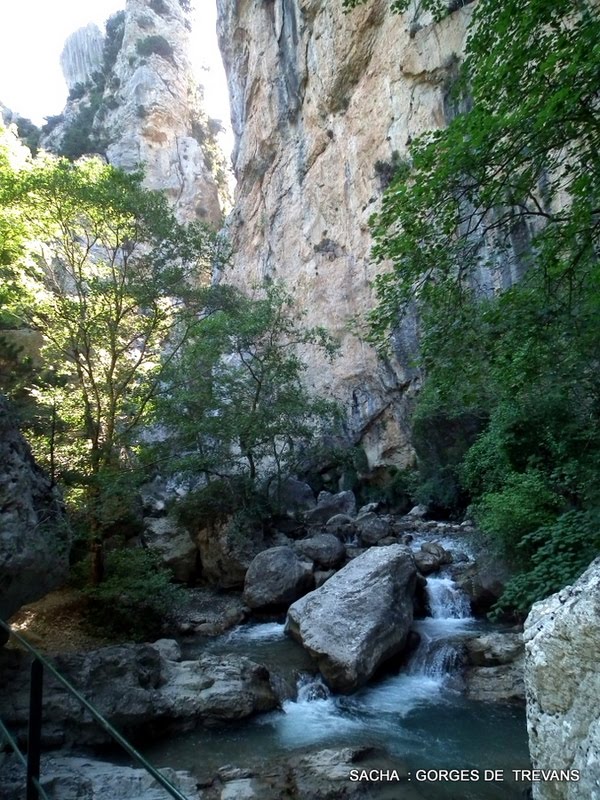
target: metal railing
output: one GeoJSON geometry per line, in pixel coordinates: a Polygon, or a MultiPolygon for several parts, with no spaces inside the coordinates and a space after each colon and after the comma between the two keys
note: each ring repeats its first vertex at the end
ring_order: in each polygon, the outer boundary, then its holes
{"type": "Polygon", "coordinates": [[[170,796],[176,800],[189,800],[186,796],[142,756],[74,686],[35,648],[23,636],[12,629],[7,623],[0,619],[0,629],[17,640],[34,658],[31,667],[30,695],[27,742],[27,756],[23,754],[19,748],[17,742],[0,717],[0,734],[6,741],[26,770],[26,800],[50,800],[40,782],[41,730],[42,722],[43,686],[44,669],[51,674],[90,714],[95,721],[137,762],[141,765],[170,796]]]}

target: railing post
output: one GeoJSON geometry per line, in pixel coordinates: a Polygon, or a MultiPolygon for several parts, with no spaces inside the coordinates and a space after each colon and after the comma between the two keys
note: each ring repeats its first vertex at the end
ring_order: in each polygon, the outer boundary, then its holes
{"type": "Polygon", "coordinates": [[[30,700],[27,755],[27,783],[26,800],[39,800],[39,795],[34,780],[39,781],[40,771],[41,731],[42,715],[43,677],[43,665],[36,657],[31,666],[30,700]]]}

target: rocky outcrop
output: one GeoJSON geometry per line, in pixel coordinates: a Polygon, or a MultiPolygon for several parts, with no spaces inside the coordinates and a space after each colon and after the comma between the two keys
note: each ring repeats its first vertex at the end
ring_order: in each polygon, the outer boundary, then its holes
{"type": "MultiPolygon", "coordinates": [[[[266,668],[243,657],[222,657],[207,655],[197,660],[181,661],[179,647],[174,641],[164,640],[153,645],[121,645],[108,647],[86,653],[56,656],[53,660],[57,667],[75,686],[109,721],[127,735],[139,741],[146,741],[157,734],[175,730],[188,730],[199,724],[209,725],[244,718],[256,712],[271,710],[278,704],[266,668]]],[[[47,676],[45,681],[43,738],[46,744],[97,745],[109,741],[108,736],[54,678],[47,676]]],[[[0,671],[3,685],[11,688],[0,697],[0,715],[12,730],[24,731],[28,714],[28,675],[25,666],[28,659],[21,651],[1,652],[0,671]]]]}
{"type": "Polygon", "coordinates": [[[218,522],[201,527],[196,536],[196,541],[200,557],[201,567],[201,575],[209,584],[226,589],[243,587],[246,573],[253,559],[265,546],[261,533],[252,529],[246,530],[240,530],[233,521],[222,523],[218,522]]]}
{"type": "Polygon", "coordinates": [[[92,23],[72,33],[65,42],[60,59],[62,71],[69,90],[75,89],[78,85],[82,87],[92,81],[94,74],[102,70],[103,64],[103,57],[104,37],[97,25],[92,23]]]}
{"type": "Polygon", "coordinates": [[[289,546],[278,546],[266,550],[258,554],[251,564],[245,577],[244,592],[244,599],[249,607],[255,609],[288,606],[313,588],[312,562],[302,561],[289,546]]]}
{"type": "Polygon", "coordinates": [[[6,401],[0,397],[0,618],[7,620],[23,605],[39,598],[61,584],[67,576],[70,544],[69,532],[59,495],[48,478],[35,462],[29,447],[17,428],[6,401]]]}
{"type": "Polygon", "coordinates": [[[145,531],[142,538],[146,547],[159,555],[162,561],[170,570],[177,581],[187,583],[191,581],[196,575],[198,554],[197,548],[188,531],[169,515],[161,517],[149,518],[145,520],[145,531]]]}
{"type": "Polygon", "coordinates": [[[190,24],[188,14],[179,0],[127,0],[125,11],[114,15],[104,38],[93,25],[73,33],[66,42],[61,58],[65,79],[71,90],[70,99],[60,120],[41,142],[46,148],[72,156],[87,152],[98,152],[106,155],[108,162],[129,171],[144,166],[146,187],[166,191],[181,221],[200,220],[217,225],[222,221],[219,193],[226,193],[225,161],[216,142],[217,124],[209,119],[204,110],[201,90],[196,86],[189,58],[190,24]]]}
{"type": "Polygon", "coordinates": [[[383,662],[403,649],[413,619],[413,596],[415,588],[416,570],[411,552],[400,544],[371,549],[353,560],[318,589],[297,601],[289,608],[286,626],[288,631],[310,654],[316,661],[322,674],[333,689],[344,692],[352,691],[366,682],[383,662]]]}
{"type": "MultiPolygon", "coordinates": [[[[41,784],[49,800],[122,800],[163,800],[167,795],[164,789],[144,770],[88,758],[50,755],[42,757],[41,770],[41,784]]],[[[9,762],[0,766],[0,779],[3,789],[2,800],[21,800],[24,794],[25,779],[24,768],[12,757],[9,762]]],[[[188,772],[163,769],[161,773],[191,800],[202,797],[198,792],[195,778],[188,772]]]]}
{"type": "Polygon", "coordinates": [[[238,184],[234,212],[230,222],[235,264],[228,278],[247,287],[268,277],[286,281],[306,315],[307,325],[326,325],[341,341],[341,354],[331,365],[311,349],[302,352],[309,365],[306,381],[315,388],[337,396],[348,411],[350,434],[363,445],[371,466],[393,463],[406,467],[413,457],[408,438],[410,402],[418,385],[417,371],[411,366],[417,346],[417,320],[410,318],[395,332],[391,362],[379,361],[373,349],[353,333],[349,322],[374,306],[372,279],[379,268],[370,263],[371,239],[367,221],[376,208],[394,164],[406,157],[408,144],[420,133],[446,125],[450,112],[448,98],[472,9],[467,3],[434,25],[430,16],[413,8],[404,15],[391,14],[389,0],[373,0],[344,15],[341,2],[321,0],[218,1],[220,42],[229,82],[236,146],[233,163],[238,184]]]}
{"type": "Polygon", "coordinates": [[[539,800],[598,800],[600,796],[600,714],[598,700],[600,693],[600,560],[598,557],[575,583],[533,606],[525,624],[525,678],[530,752],[534,768],[579,770],[580,778],[577,782],[541,782],[533,784],[534,799],[539,800]]]}
{"type": "Polygon", "coordinates": [[[518,632],[492,632],[467,640],[465,647],[468,666],[464,674],[466,694],[470,699],[485,702],[523,702],[525,698],[523,636],[518,632]]]}

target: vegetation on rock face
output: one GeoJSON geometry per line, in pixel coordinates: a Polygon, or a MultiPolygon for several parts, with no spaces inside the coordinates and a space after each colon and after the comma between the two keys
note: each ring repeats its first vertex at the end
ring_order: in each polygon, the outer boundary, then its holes
{"type": "MultiPolygon", "coordinates": [[[[596,2],[481,0],[474,9],[458,91],[471,99],[445,129],[424,135],[411,145],[409,167],[403,165],[386,191],[380,213],[372,221],[375,258],[392,266],[375,280],[379,306],[371,313],[372,339],[381,346],[411,303],[418,302],[422,333],[421,365],[427,378],[417,415],[421,427],[444,418],[451,427],[468,418],[477,422],[450,451],[442,449],[428,465],[431,495],[420,498],[459,512],[469,500],[479,525],[512,559],[520,572],[501,603],[524,613],[531,603],[575,578],[600,545],[598,530],[591,522],[600,502],[597,484],[600,456],[599,355],[600,271],[598,261],[600,222],[600,128],[598,110],[600,16],[596,2]]],[[[448,11],[448,3],[433,0],[421,4],[439,17],[448,11]]],[[[398,0],[391,7],[403,12],[409,3],[398,0]]],[[[346,0],[345,7],[357,6],[361,0],[346,0]]]]}
{"type": "Polygon", "coordinates": [[[174,62],[174,52],[170,43],[162,35],[152,35],[140,40],[136,43],[136,50],[140,56],[144,56],[157,55],[166,60],[174,62]]]}

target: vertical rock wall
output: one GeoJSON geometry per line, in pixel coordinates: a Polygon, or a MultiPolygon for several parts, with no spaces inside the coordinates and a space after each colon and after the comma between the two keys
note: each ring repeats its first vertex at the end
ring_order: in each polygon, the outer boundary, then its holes
{"type": "Polygon", "coordinates": [[[374,300],[370,283],[376,271],[369,261],[371,242],[367,221],[378,206],[393,157],[403,157],[412,138],[429,129],[445,126],[448,116],[448,93],[462,52],[472,5],[450,14],[439,25],[412,10],[401,16],[389,12],[389,0],[373,0],[344,16],[340,0],[218,0],[220,41],[229,82],[236,146],[233,165],[238,183],[231,229],[236,263],[229,279],[245,287],[269,278],[283,280],[294,293],[298,307],[307,310],[306,323],[325,325],[342,341],[342,354],[332,366],[314,352],[302,353],[310,365],[308,379],[315,388],[335,394],[347,408],[351,430],[366,450],[371,466],[387,463],[406,464],[412,460],[407,417],[419,378],[412,364],[416,348],[416,319],[408,320],[395,337],[393,362],[385,363],[352,332],[353,321],[372,307],[374,300]]]}
{"type": "Polygon", "coordinates": [[[536,800],[600,800],[600,558],[597,558],[575,584],[534,605],[525,624],[524,637],[526,645],[525,680],[527,700],[527,716],[532,767],[541,770],[579,770],[579,780],[533,782],[533,795],[536,800]]]}
{"type": "Polygon", "coordinates": [[[201,219],[214,224],[220,224],[221,214],[217,185],[211,170],[210,155],[203,149],[201,138],[206,134],[200,95],[194,80],[189,58],[190,23],[179,0],[127,0],[123,40],[114,68],[111,95],[112,100],[100,125],[101,131],[109,143],[106,152],[110,163],[128,170],[143,163],[146,173],[146,185],[150,188],[163,190],[170,196],[182,220],[201,219]]]}
{"type": "Polygon", "coordinates": [[[33,458],[30,449],[18,430],[11,416],[7,402],[0,395],[0,618],[7,619],[26,603],[37,599],[61,584],[67,576],[70,544],[69,533],[58,493],[33,458]]]}

